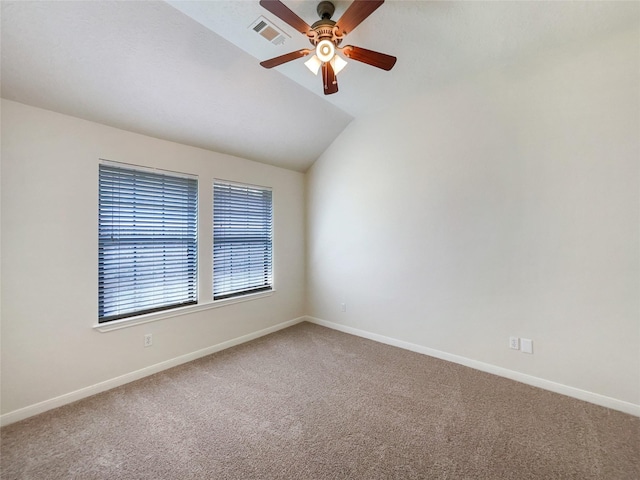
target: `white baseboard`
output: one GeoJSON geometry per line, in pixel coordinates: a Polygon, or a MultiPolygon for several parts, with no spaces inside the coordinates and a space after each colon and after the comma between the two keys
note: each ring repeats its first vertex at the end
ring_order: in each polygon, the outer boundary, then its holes
{"type": "Polygon", "coordinates": [[[152,365],[109,380],[105,381],[65,394],[16,410],[7,413],[0,416],[0,426],[4,426],[93,395],[131,382],[142,378],[220,351],[255,339],[294,325],[306,320],[306,317],[300,317],[254,332],[190,353],[152,365]]]}
{"type": "Polygon", "coordinates": [[[475,360],[426,347],[313,317],[303,316],[187,354],[102,382],[7,413],[0,416],[0,426],[4,426],[70,403],[122,385],[211,354],[258,338],[305,321],[327,327],[332,329],[441,359],[507,378],[578,399],[640,417],[640,405],[638,405],[554,382],[475,360]]]}
{"type": "Polygon", "coordinates": [[[510,379],[526,384],[564,395],[629,414],[640,417],[640,405],[620,400],[529,375],[490,364],[400,340],[313,317],[307,316],[305,321],[346,333],[369,339],[381,343],[423,354],[469,367],[474,369],[510,379]]]}

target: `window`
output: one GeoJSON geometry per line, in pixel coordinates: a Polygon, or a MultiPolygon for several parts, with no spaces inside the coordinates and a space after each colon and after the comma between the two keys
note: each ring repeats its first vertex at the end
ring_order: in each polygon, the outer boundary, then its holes
{"type": "Polygon", "coordinates": [[[99,269],[98,289],[99,323],[106,322],[126,317],[197,303],[197,178],[189,176],[137,169],[102,162],[99,167],[99,269]]]}
{"type": "Polygon", "coordinates": [[[214,300],[218,300],[272,289],[272,192],[267,188],[226,183],[216,181],[214,185],[213,218],[214,229],[213,238],[213,292],[214,300]]]}

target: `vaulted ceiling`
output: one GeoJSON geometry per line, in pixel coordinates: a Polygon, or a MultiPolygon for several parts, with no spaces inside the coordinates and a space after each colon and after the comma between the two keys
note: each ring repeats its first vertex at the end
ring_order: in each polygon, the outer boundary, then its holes
{"type": "MultiPolygon", "coordinates": [[[[304,172],[352,120],[387,108],[488,69],[505,67],[556,48],[572,47],[638,24],[640,10],[636,2],[495,2],[387,1],[349,35],[347,43],[397,56],[398,62],[390,73],[352,60],[339,76],[339,93],[323,96],[322,83],[297,60],[269,70],[260,67],[259,61],[311,46],[304,36],[259,6],[258,0],[236,1],[33,1],[2,1],[1,48],[2,97],[124,129],[304,172]],[[262,16],[283,32],[284,44],[274,45],[250,28],[262,16]]],[[[282,0],[292,10],[309,24],[317,20],[316,1],[282,0]]],[[[339,18],[351,2],[347,0],[336,0],[334,20],[339,18]]]]}

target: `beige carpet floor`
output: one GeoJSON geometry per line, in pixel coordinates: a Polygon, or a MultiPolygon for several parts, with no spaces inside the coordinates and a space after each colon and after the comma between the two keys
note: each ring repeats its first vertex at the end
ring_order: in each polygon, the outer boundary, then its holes
{"type": "Polygon", "coordinates": [[[355,337],[308,323],[302,324],[0,429],[1,437],[1,475],[3,479],[454,479],[572,479],[636,480],[640,478],[640,419],[580,401],[447,362],[355,337]]]}

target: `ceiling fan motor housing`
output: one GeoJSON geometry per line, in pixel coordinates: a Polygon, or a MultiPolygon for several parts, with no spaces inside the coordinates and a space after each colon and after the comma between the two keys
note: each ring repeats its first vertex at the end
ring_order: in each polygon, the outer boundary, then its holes
{"type": "Polygon", "coordinates": [[[335,11],[335,7],[333,3],[326,0],[322,0],[317,7],[317,12],[321,19],[317,21],[311,26],[312,30],[309,34],[310,43],[315,46],[321,41],[326,39],[332,42],[336,47],[341,43],[343,36],[337,35],[336,21],[331,20],[331,17],[335,11]]]}

